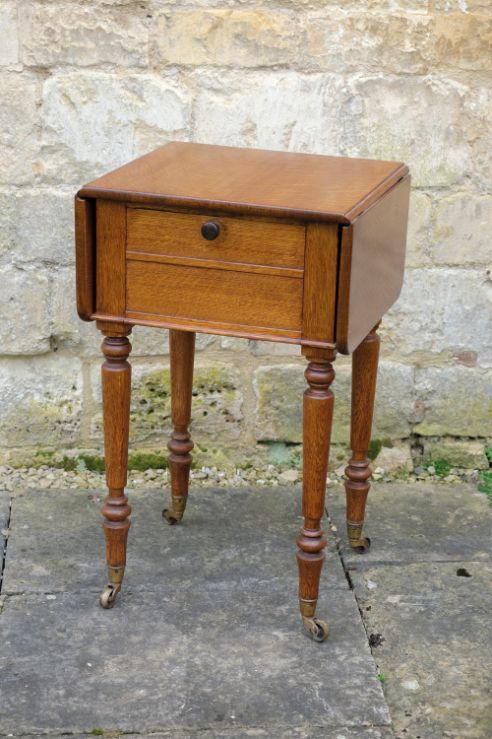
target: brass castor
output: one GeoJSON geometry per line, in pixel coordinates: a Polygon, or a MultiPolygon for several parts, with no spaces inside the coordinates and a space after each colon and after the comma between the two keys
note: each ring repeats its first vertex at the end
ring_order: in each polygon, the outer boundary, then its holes
{"type": "Polygon", "coordinates": [[[177,513],[173,508],[167,509],[167,508],[162,511],[162,515],[167,521],[170,525],[174,525],[178,523],[182,520],[182,514],[177,513]]]}
{"type": "Polygon", "coordinates": [[[102,608],[107,609],[112,608],[114,604],[117,595],[121,588],[121,584],[113,584],[109,583],[111,584],[106,585],[100,596],[99,601],[102,608]]]}
{"type": "Polygon", "coordinates": [[[313,617],[303,617],[303,624],[305,629],[308,634],[314,641],[319,642],[323,642],[328,637],[329,633],[329,628],[328,624],[324,621],[320,619],[313,617]]]}
{"type": "Polygon", "coordinates": [[[170,525],[174,525],[182,520],[187,500],[186,498],[172,498],[171,507],[163,510],[162,515],[168,522],[170,525]]]}
{"type": "Polygon", "coordinates": [[[368,552],[370,548],[371,542],[370,537],[361,537],[363,524],[354,524],[347,522],[347,532],[350,546],[355,551],[360,554],[368,552]]]}

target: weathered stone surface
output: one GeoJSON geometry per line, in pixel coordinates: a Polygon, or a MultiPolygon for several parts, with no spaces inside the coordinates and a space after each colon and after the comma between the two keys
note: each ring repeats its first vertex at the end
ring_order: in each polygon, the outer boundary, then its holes
{"type": "MultiPolygon", "coordinates": [[[[310,726],[295,728],[282,725],[270,725],[266,728],[259,727],[251,728],[237,728],[230,730],[210,730],[200,731],[200,739],[238,739],[265,738],[269,739],[273,736],[282,736],[282,739],[394,739],[394,732],[390,727],[355,728],[343,726],[335,727],[314,727],[310,726]]],[[[152,739],[196,739],[196,732],[187,733],[160,732],[151,734],[152,739]]],[[[140,739],[143,734],[133,735],[128,734],[128,739],[140,739]]],[[[81,739],[79,736],[73,739],[81,739]]]]}
{"type": "Polygon", "coordinates": [[[410,448],[408,443],[402,443],[400,444],[395,444],[391,447],[383,446],[374,462],[373,467],[377,467],[382,468],[385,472],[408,471],[412,471],[414,466],[410,452],[410,448]]]}
{"type": "MultiPolygon", "coordinates": [[[[255,429],[256,438],[261,441],[276,440],[298,443],[302,440],[302,397],[307,385],[303,375],[306,363],[264,366],[260,366],[256,371],[254,377],[254,387],[257,398],[255,429]]],[[[377,395],[373,434],[373,438],[387,437],[392,438],[403,438],[409,435],[415,400],[413,385],[413,373],[410,367],[390,362],[380,362],[378,381],[381,401],[377,395]]],[[[332,387],[335,397],[335,407],[332,440],[336,442],[348,442],[350,434],[350,397],[351,371],[349,363],[337,360],[335,364],[336,378],[332,387]]]]}
{"type": "Polygon", "coordinates": [[[156,75],[147,74],[118,77],[107,73],[95,72],[84,74],[70,72],[54,75],[47,80],[44,87],[43,114],[44,124],[41,163],[45,177],[55,181],[62,175],[65,182],[81,184],[106,169],[115,167],[145,151],[162,144],[187,129],[190,122],[190,94],[171,79],[162,80],[156,75]]]}
{"type": "Polygon", "coordinates": [[[0,66],[8,66],[17,64],[19,60],[19,47],[17,17],[17,4],[14,2],[2,2],[0,10],[0,26],[2,37],[2,42],[0,46],[0,66]]]}
{"type": "Polygon", "coordinates": [[[74,260],[73,192],[64,192],[60,189],[14,190],[9,189],[0,193],[0,255],[9,253],[11,262],[16,264],[28,262],[42,262],[46,264],[71,264],[74,260]]]}
{"type": "Polygon", "coordinates": [[[416,433],[431,436],[441,435],[462,436],[486,436],[490,431],[490,420],[492,416],[492,372],[458,366],[448,368],[429,367],[416,372],[416,389],[418,400],[422,413],[422,420],[413,427],[416,433]]]}
{"type": "Polygon", "coordinates": [[[124,590],[112,611],[105,611],[97,605],[96,570],[104,570],[100,532],[96,523],[98,501],[86,491],[37,491],[15,497],[5,591],[17,594],[6,598],[1,616],[2,642],[0,669],[3,688],[1,730],[6,733],[86,733],[95,728],[139,733],[171,732],[174,737],[204,728],[213,736],[257,735],[303,737],[302,730],[314,726],[316,736],[374,739],[386,737],[391,724],[358,611],[334,546],[327,557],[338,574],[321,592],[317,611],[329,615],[331,638],[321,646],[303,637],[297,606],[297,577],[292,538],[301,513],[296,492],[292,488],[284,490],[201,491],[181,527],[168,527],[159,515],[162,503],[154,493],[135,496],[135,510],[124,590]],[[231,526],[230,506],[242,526],[231,526]]]}
{"type": "Polygon", "coordinates": [[[484,441],[470,440],[460,440],[445,438],[441,439],[424,439],[423,444],[424,454],[424,458],[431,460],[442,459],[448,462],[454,467],[458,467],[470,469],[488,469],[489,463],[485,453],[485,445],[484,441]]]}
{"type": "Polygon", "coordinates": [[[434,263],[452,265],[489,264],[491,255],[489,225],[492,221],[492,196],[479,196],[466,192],[461,192],[439,199],[435,205],[433,215],[433,225],[430,236],[430,242],[432,246],[432,258],[434,263]]]}
{"type": "Polygon", "coordinates": [[[154,37],[158,58],[166,63],[192,65],[212,65],[242,67],[255,67],[291,63],[296,61],[299,36],[296,14],[274,9],[243,9],[168,10],[157,19],[155,27],[154,37]]]}
{"type": "Polygon", "coordinates": [[[39,117],[38,106],[40,94],[40,87],[36,78],[27,73],[3,72],[0,75],[0,99],[9,103],[0,105],[0,155],[2,163],[0,170],[0,185],[19,185],[29,183],[33,181],[36,168],[35,158],[38,151],[38,137],[39,117]]]}
{"type": "MultiPolygon", "coordinates": [[[[194,739],[223,739],[245,739],[271,737],[281,735],[283,739],[394,739],[395,735],[392,729],[388,727],[355,728],[343,726],[317,727],[308,726],[298,727],[287,727],[283,725],[270,725],[265,728],[261,727],[248,728],[244,727],[236,727],[232,729],[219,729],[190,731],[186,730],[175,730],[133,734],[124,734],[127,739],[194,739]]],[[[70,734],[71,739],[87,739],[87,734],[70,734]]],[[[49,739],[64,739],[65,735],[54,735],[50,732],[49,739]]]]}
{"type": "Polygon", "coordinates": [[[234,74],[201,71],[196,73],[195,80],[199,90],[195,108],[195,135],[197,140],[210,143],[317,152],[336,153],[340,126],[336,109],[331,102],[338,98],[341,81],[334,75],[317,75],[301,76],[292,72],[273,73],[269,72],[248,74],[248,85],[238,85],[234,74]]]}
{"type": "Polygon", "coordinates": [[[31,2],[22,6],[20,15],[21,27],[22,56],[24,64],[32,66],[52,66],[62,64],[70,64],[82,67],[106,63],[122,65],[126,67],[143,66],[148,62],[148,29],[145,6],[135,6],[128,12],[119,9],[115,11],[103,5],[83,5],[31,2]]]}
{"type": "Polygon", "coordinates": [[[433,38],[433,19],[430,15],[416,14],[379,13],[369,12],[361,12],[347,13],[340,2],[340,10],[332,7],[322,13],[315,13],[307,16],[305,24],[306,41],[301,48],[304,63],[317,69],[321,68],[336,72],[358,72],[362,70],[370,72],[378,72],[382,69],[390,72],[424,74],[428,71],[433,38]]]}
{"type": "MultiPolygon", "coordinates": [[[[49,296],[50,282],[48,275],[32,267],[24,269],[18,269],[12,266],[0,267],[0,283],[2,287],[0,294],[0,342],[2,354],[32,355],[48,351],[50,346],[49,296]]],[[[17,366],[21,367],[25,360],[21,360],[17,366]]]]}
{"type": "MultiPolygon", "coordinates": [[[[256,593],[295,588],[298,576],[295,555],[295,540],[301,525],[301,492],[298,486],[272,488],[267,491],[257,488],[225,489],[200,488],[200,483],[191,481],[187,510],[181,526],[171,527],[162,518],[162,510],[169,502],[170,489],[148,491],[130,490],[128,494],[133,509],[123,598],[135,592],[156,592],[162,596],[169,592],[190,591],[225,592],[242,589],[246,592],[256,593]]],[[[9,555],[3,590],[6,594],[81,591],[98,592],[105,584],[106,568],[100,509],[106,491],[72,490],[68,493],[57,490],[34,490],[16,494],[11,524],[13,535],[9,543],[9,555]],[[37,541],[36,551],[32,547],[32,541],[37,541]]],[[[323,569],[322,589],[347,590],[347,582],[338,556],[334,536],[328,536],[327,558],[323,569]]]]}
{"type": "MultiPolygon", "coordinates": [[[[8,597],[2,615],[2,728],[3,732],[43,733],[48,730],[86,733],[94,725],[108,731],[137,732],[185,728],[230,729],[247,726],[301,726],[310,723],[316,726],[389,726],[390,721],[353,594],[341,590],[330,605],[332,633],[338,636],[320,647],[327,658],[322,658],[319,645],[303,637],[295,604],[297,590],[293,587],[282,592],[261,593],[192,591],[173,591],[171,597],[154,599],[151,593],[129,595],[111,611],[101,610],[93,593],[8,597]]],[[[326,594],[319,605],[327,607],[326,594]]]]}
{"type": "Polygon", "coordinates": [[[487,108],[482,100],[482,109],[475,108],[474,99],[478,91],[470,91],[464,84],[451,80],[434,77],[367,77],[356,76],[346,84],[344,96],[340,100],[338,111],[343,122],[342,149],[347,155],[405,161],[411,166],[413,185],[422,186],[449,186],[468,176],[471,170],[478,174],[478,168],[474,163],[472,142],[462,135],[462,121],[467,107],[473,107],[474,122],[479,136],[487,131],[486,122],[487,108]],[[415,116],[415,100],[419,100],[425,115],[415,116]],[[446,126],[441,125],[443,120],[447,122],[446,126]]]}
{"type": "Polygon", "coordinates": [[[428,4],[428,8],[430,11],[451,12],[468,12],[466,13],[478,12],[484,14],[492,14],[492,8],[488,0],[461,0],[425,0],[428,4]]]}
{"type": "MultiPolygon", "coordinates": [[[[490,628],[490,613],[492,606],[492,567],[489,563],[457,560],[454,564],[435,563],[409,564],[403,567],[377,566],[353,575],[357,597],[369,634],[379,634],[384,641],[372,652],[385,678],[384,689],[390,708],[394,726],[398,736],[418,736],[439,739],[444,736],[480,739],[488,739],[492,722],[492,709],[489,678],[492,667],[492,640],[490,628]]],[[[455,532],[461,543],[466,536],[466,529],[461,527],[455,532]]]]}
{"type": "Polygon", "coordinates": [[[431,211],[432,199],[430,195],[416,190],[411,190],[407,240],[406,267],[415,267],[430,264],[429,249],[430,238],[429,235],[429,229],[431,218],[431,211]]]}
{"type": "Polygon", "coordinates": [[[282,343],[278,342],[256,341],[250,341],[250,349],[253,355],[259,357],[278,356],[300,357],[300,347],[295,344],[282,343]]]}
{"type": "Polygon", "coordinates": [[[492,552],[490,546],[492,530],[492,510],[485,495],[477,491],[474,485],[463,483],[453,485],[421,483],[410,485],[403,483],[382,483],[372,482],[367,504],[365,530],[371,541],[371,550],[363,555],[353,552],[347,544],[345,529],[345,493],[342,487],[328,486],[326,503],[329,515],[336,525],[341,542],[342,556],[351,574],[364,571],[378,564],[459,562],[463,560],[492,563],[492,552]]]}
{"type": "Polygon", "coordinates": [[[396,304],[384,318],[381,329],[384,350],[394,352],[401,356],[412,355],[414,362],[419,352],[430,352],[436,354],[448,351],[455,353],[462,351],[484,352],[490,345],[489,340],[492,335],[492,286],[485,269],[431,268],[425,269],[407,269],[402,293],[396,304]]]}
{"type": "Polygon", "coordinates": [[[307,387],[304,377],[304,368],[300,363],[269,366],[259,366],[254,375],[253,383],[257,400],[255,426],[256,440],[267,441],[281,440],[298,443],[302,441],[302,396],[307,387]]]}
{"type": "Polygon", "coordinates": [[[0,364],[0,389],[2,400],[0,408],[0,445],[7,447],[44,445],[73,444],[79,440],[82,399],[82,379],[80,362],[76,359],[51,354],[34,359],[16,358],[3,358],[0,364]]]}
{"type": "MultiPolygon", "coordinates": [[[[378,371],[372,438],[380,438],[400,439],[408,437],[414,419],[415,409],[415,397],[413,369],[408,365],[387,361],[380,361],[378,371]]],[[[337,432],[336,440],[348,442],[349,438],[350,406],[350,374],[348,365],[345,370],[344,382],[342,386],[342,373],[339,372],[338,390],[336,396],[339,400],[338,407],[335,411],[335,417],[340,430],[343,430],[343,440],[337,432]]]]}
{"type": "Polygon", "coordinates": [[[95,323],[89,323],[79,319],[76,308],[75,273],[75,267],[71,266],[53,271],[50,300],[51,306],[51,344],[57,348],[67,348],[76,353],[78,357],[89,356],[97,356],[102,358],[100,347],[102,340],[102,335],[96,328],[95,323]]]}
{"type": "MultiPolygon", "coordinates": [[[[219,438],[226,443],[237,439],[240,433],[240,422],[242,418],[242,394],[240,388],[239,375],[236,369],[220,362],[202,362],[196,361],[195,366],[193,385],[192,418],[191,431],[197,442],[201,440],[213,441],[219,438]]],[[[159,367],[133,362],[133,369],[130,437],[132,442],[137,442],[167,439],[171,429],[170,377],[169,366],[159,367]]],[[[93,396],[96,403],[101,404],[100,369],[97,365],[92,372],[93,396]]],[[[100,439],[102,435],[102,418],[99,411],[93,419],[91,438],[100,439]]]]}
{"type": "Polygon", "coordinates": [[[434,47],[437,64],[446,67],[453,67],[465,70],[475,70],[479,71],[492,69],[492,57],[490,50],[492,43],[492,19],[486,15],[480,15],[468,12],[436,14],[433,21],[434,47]]]}

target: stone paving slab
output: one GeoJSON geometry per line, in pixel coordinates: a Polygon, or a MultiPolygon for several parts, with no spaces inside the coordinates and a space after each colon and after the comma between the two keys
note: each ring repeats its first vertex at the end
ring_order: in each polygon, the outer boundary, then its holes
{"type": "Polygon", "coordinates": [[[362,556],[347,546],[345,520],[345,493],[342,487],[330,488],[327,494],[327,506],[331,519],[336,525],[341,541],[341,553],[346,564],[359,569],[371,566],[375,563],[426,562],[469,560],[492,562],[491,538],[492,534],[492,511],[484,494],[478,492],[475,486],[465,483],[455,485],[431,484],[386,483],[373,485],[368,497],[365,531],[371,539],[371,550],[362,556]]]}
{"type": "MultiPolygon", "coordinates": [[[[234,730],[230,731],[208,731],[197,733],[184,733],[168,732],[153,734],[151,739],[266,739],[280,738],[285,739],[394,739],[394,732],[386,727],[360,728],[333,727],[333,728],[311,726],[295,728],[287,728],[283,726],[271,726],[267,728],[234,730]]],[[[142,735],[125,735],[125,739],[141,739],[142,735]]]]}
{"type": "Polygon", "coordinates": [[[392,484],[376,485],[370,493],[366,530],[372,541],[371,551],[363,556],[349,551],[345,539],[343,491],[329,491],[327,508],[341,535],[341,552],[352,582],[368,634],[376,642],[385,639],[371,650],[385,677],[384,689],[398,739],[407,739],[419,736],[426,739],[439,739],[446,737],[485,739],[492,737],[492,691],[489,684],[492,671],[492,511],[485,496],[470,484],[454,485],[431,484],[419,485],[392,484]]]}
{"type": "Polygon", "coordinates": [[[353,575],[356,593],[369,634],[379,635],[385,640],[372,652],[386,678],[384,688],[399,738],[420,736],[429,739],[446,737],[491,739],[492,733],[492,564],[483,562],[405,564],[401,566],[378,565],[353,575]]]}
{"type": "Polygon", "coordinates": [[[275,736],[282,736],[283,729],[298,726],[334,727],[390,726],[390,720],[353,593],[339,589],[324,593],[319,605],[320,614],[329,615],[332,631],[329,641],[317,645],[303,635],[295,601],[295,588],[289,585],[282,591],[262,592],[185,590],[163,600],[155,591],[127,594],[109,611],[101,610],[91,593],[7,596],[1,617],[2,639],[0,682],[2,689],[0,732],[22,734],[49,732],[85,733],[94,728],[139,733],[178,729],[228,730],[233,737],[241,727],[275,727],[275,736]]]}
{"type": "Polygon", "coordinates": [[[0,733],[19,735],[89,735],[94,728],[144,735],[162,732],[164,736],[246,736],[327,737],[353,739],[389,739],[390,720],[355,599],[349,587],[333,540],[328,555],[317,613],[331,622],[330,640],[316,645],[303,634],[297,603],[297,572],[294,542],[300,520],[300,490],[278,488],[270,490],[202,490],[192,497],[184,526],[169,527],[160,516],[164,496],[156,491],[133,493],[134,524],[130,533],[129,560],[124,589],[113,610],[103,611],[96,602],[105,574],[103,539],[98,525],[101,494],[84,491],[32,491],[14,496],[1,620],[2,640],[0,659],[0,733]]]}
{"type": "MultiPolygon", "coordinates": [[[[162,508],[168,504],[168,492],[138,490],[128,495],[133,509],[128,545],[125,592],[156,590],[166,591],[171,587],[183,589],[226,590],[232,587],[254,591],[283,589],[287,582],[297,582],[296,539],[301,522],[300,508],[301,492],[297,487],[274,488],[202,489],[190,495],[183,523],[171,527],[162,517],[162,508]]],[[[105,554],[100,512],[104,492],[76,490],[64,491],[44,490],[27,492],[15,497],[12,509],[10,542],[3,589],[4,593],[81,591],[86,590],[100,591],[106,582],[105,554]]],[[[333,537],[330,541],[322,576],[323,587],[347,589],[348,585],[333,537]]]]}
{"type": "MultiPolygon", "coordinates": [[[[117,732],[106,733],[107,739],[116,739],[120,736],[124,739],[183,739],[273,739],[279,738],[284,739],[394,739],[394,733],[389,727],[354,728],[340,727],[316,727],[310,726],[293,728],[289,727],[271,725],[267,728],[237,728],[230,730],[207,730],[187,731],[175,730],[151,733],[127,734],[121,734],[117,732]]],[[[95,734],[62,734],[44,733],[41,736],[53,739],[94,739],[95,734]]],[[[33,734],[10,734],[18,739],[32,739],[33,734]]]]}

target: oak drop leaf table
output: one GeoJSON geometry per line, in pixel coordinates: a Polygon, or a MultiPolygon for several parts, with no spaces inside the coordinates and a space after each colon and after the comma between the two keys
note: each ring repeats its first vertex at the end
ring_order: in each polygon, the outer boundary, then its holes
{"type": "Polygon", "coordinates": [[[368,457],[379,351],[378,323],[402,290],[410,181],[407,167],[400,163],[172,142],[84,186],[76,196],[77,311],[83,320],[94,321],[104,335],[102,379],[106,475],[109,492],[102,508],[109,578],[100,600],[102,607],[110,607],[121,587],[125,567],[130,508],[125,492],[127,473],[131,368],[127,360],[131,349],[128,337],[134,325],[161,327],[170,330],[171,395],[173,432],[170,439],[171,505],[163,514],[169,523],[180,522],[186,507],[192,446],[188,427],[190,423],[195,334],[199,332],[298,344],[308,361],[303,407],[303,525],[297,538],[300,612],[307,631],[317,642],[327,638],[328,625],[314,616],[326,542],[320,524],[323,514],[334,397],[331,388],[336,351],[352,355],[351,459],[346,469],[347,529],[350,545],[362,553],[370,543],[361,533],[371,473],[368,457]]]}

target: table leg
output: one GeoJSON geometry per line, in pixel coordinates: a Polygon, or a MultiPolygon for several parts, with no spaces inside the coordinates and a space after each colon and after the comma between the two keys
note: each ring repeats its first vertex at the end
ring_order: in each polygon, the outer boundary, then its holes
{"type": "Polygon", "coordinates": [[[195,333],[178,330],[170,330],[171,401],[173,431],[167,446],[171,453],[169,457],[169,463],[171,475],[171,508],[163,510],[163,515],[170,524],[175,524],[181,521],[186,507],[189,483],[189,476],[192,458],[190,453],[194,445],[188,430],[191,417],[192,387],[194,362],[195,340],[195,333]]]}
{"type": "Polygon", "coordinates": [[[126,551],[128,532],[130,525],[129,517],[131,510],[124,490],[127,480],[130,398],[131,388],[131,367],[127,359],[131,350],[131,345],[126,335],[114,335],[104,337],[102,349],[106,359],[102,366],[102,385],[106,478],[108,489],[108,495],[102,507],[102,513],[105,518],[103,525],[105,535],[109,582],[100,596],[100,605],[105,608],[111,607],[121,587],[126,563],[126,551]]]}
{"type": "Polygon", "coordinates": [[[361,554],[370,548],[370,539],[362,536],[366,502],[370,485],[369,481],[372,473],[368,456],[371,433],[378,363],[380,339],[377,332],[377,325],[355,350],[352,359],[352,395],[351,418],[351,442],[352,456],[345,472],[347,478],[345,483],[347,506],[347,532],[350,546],[361,554]]]}
{"type": "Polygon", "coordinates": [[[327,543],[319,523],[323,516],[334,399],[330,387],[335,375],[331,362],[335,359],[336,354],[334,350],[324,350],[307,347],[302,350],[310,362],[304,374],[309,386],[304,394],[303,403],[303,492],[302,501],[303,525],[296,541],[298,546],[297,558],[299,569],[299,601],[301,614],[305,628],[315,641],[323,641],[328,635],[328,625],[315,617],[320,577],[324,556],[323,550],[327,543]]]}

